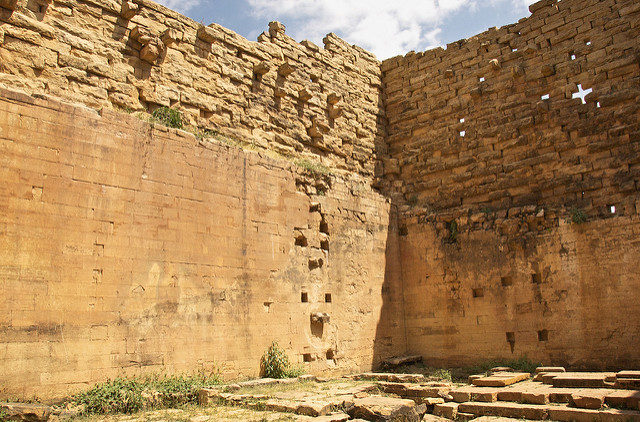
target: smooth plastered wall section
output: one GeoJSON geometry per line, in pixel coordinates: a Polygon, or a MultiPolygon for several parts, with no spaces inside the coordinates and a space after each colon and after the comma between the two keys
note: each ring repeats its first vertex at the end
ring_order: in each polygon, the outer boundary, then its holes
{"type": "MultiPolygon", "coordinates": [[[[147,123],[126,114],[95,110],[3,90],[0,94],[1,195],[0,266],[3,272],[0,299],[0,382],[6,395],[48,397],[65,395],[111,376],[148,372],[187,372],[219,369],[227,377],[258,376],[261,356],[273,340],[279,342],[294,362],[310,373],[341,373],[371,369],[375,357],[372,346],[376,336],[396,337],[378,326],[380,318],[398,319],[393,315],[381,316],[384,288],[394,290],[395,281],[384,278],[390,204],[360,176],[315,175],[289,161],[231,147],[213,139],[198,139],[189,133],[147,123]],[[331,317],[319,330],[312,323],[312,315],[318,311],[331,317]]],[[[384,353],[397,353],[390,343],[384,353]]]]}

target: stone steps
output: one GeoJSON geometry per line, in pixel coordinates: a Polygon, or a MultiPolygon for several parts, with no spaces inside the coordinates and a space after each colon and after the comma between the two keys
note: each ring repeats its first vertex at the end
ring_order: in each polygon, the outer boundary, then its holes
{"type": "Polygon", "coordinates": [[[576,408],[565,405],[541,405],[504,402],[467,402],[458,404],[448,403],[435,406],[434,414],[451,419],[457,419],[459,414],[470,414],[477,417],[486,416],[492,416],[519,419],[540,420],[591,422],[640,422],[640,411],[612,409],[593,410],[576,408]]]}

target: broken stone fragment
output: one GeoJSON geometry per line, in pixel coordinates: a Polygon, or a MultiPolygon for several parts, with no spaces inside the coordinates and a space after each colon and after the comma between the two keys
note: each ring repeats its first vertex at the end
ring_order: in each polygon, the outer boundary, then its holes
{"type": "Polygon", "coordinates": [[[302,88],[298,93],[298,97],[300,101],[305,102],[309,101],[312,97],[312,95],[306,88],[302,88]]]}
{"type": "Polygon", "coordinates": [[[327,103],[331,105],[335,105],[336,104],[340,101],[342,97],[339,95],[335,93],[330,93],[327,97],[327,103]]]}
{"type": "Polygon", "coordinates": [[[331,322],[330,321],[330,317],[328,314],[319,312],[315,312],[311,314],[311,322],[316,323],[322,323],[322,324],[331,322]]]}
{"type": "Polygon", "coordinates": [[[269,72],[269,71],[271,67],[269,63],[265,61],[263,61],[253,66],[255,67],[253,69],[254,74],[262,76],[263,75],[269,72]]]}
{"type": "Polygon", "coordinates": [[[135,40],[144,45],[150,43],[154,37],[148,29],[144,27],[139,26],[135,26],[130,32],[130,38],[135,40]]]}
{"type": "Polygon", "coordinates": [[[551,76],[551,75],[555,74],[555,67],[552,65],[549,64],[547,65],[542,66],[541,71],[542,75],[545,77],[551,76]]]}
{"type": "Polygon", "coordinates": [[[299,43],[304,46],[308,49],[314,51],[318,51],[320,50],[319,46],[318,46],[312,42],[307,40],[304,40],[299,43]]]}
{"type": "Polygon", "coordinates": [[[497,70],[496,71],[501,69],[501,65],[499,61],[497,59],[493,59],[489,62],[493,70],[497,70]]]}
{"type": "Polygon", "coordinates": [[[160,39],[161,37],[162,42],[167,46],[169,46],[177,42],[182,38],[182,34],[177,31],[177,30],[170,28],[168,28],[162,33],[160,39]]]}
{"type": "Polygon", "coordinates": [[[536,107],[538,111],[544,112],[549,111],[550,107],[549,104],[549,100],[542,100],[538,102],[537,101],[536,107]]]}
{"type": "Polygon", "coordinates": [[[523,67],[521,64],[517,64],[519,65],[516,65],[511,68],[512,74],[512,76],[516,77],[523,76],[525,72],[523,67]]]}
{"type": "Polygon", "coordinates": [[[161,43],[159,39],[154,39],[143,47],[140,52],[140,58],[145,61],[152,64],[156,62],[162,51],[161,43]]]}
{"type": "Polygon", "coordinates": [[[526,54],[532,54],[538,51],[538,49],[536,45],[530,43],[525,46],[522,51],[526,54]]]}
{"type": "Polygon", "coordinates": [[[340,107],[330,107],[329,110],[329,115],[331,119],[336,119],[342,116],[343,112],[343,109],[340,107]]]}
{"type": "Polygon", "coordinates": [[[201,40],[206,43],[213,44],[216,40],[217,39],[215,31],[212,28],[204,26],[200,26],[200,27],[197,32],[197,38],[201,40]]]}
{"type": "Polygon", "coordinates": [[[17,6],[18,0],[0,0],[0,7],[7,8],[5,9],[15,10],[17,6]]]}
{"type": "Polygon", "coordinates": [[[278,70],[278,74],[283,77],[287,77],[288,76],[295,71],[295,67],[286,62],[279,66],[278,70]]]}
{"type": "Polygon", "coordinates": [[[121,10],[120,14],[124,19],[129,20],[131,19],[138,14],[139,10],[139,5],[130,1],[123,1],[121,10]]]}
{"type": "Polygon", "coordinates": [[[450,78],[452,78],[454,75],[454,73],[452,69],[446,69],[444,75],[445,73],[445,77],[450,78]]]}
{"type": "Polygon", "coordinates": [[[279,98],[283,98],[287,95],[285,90],[283,88],[277,87],[275,88],[274,89],[274,95],[279,98]]]}
{"type": "Polygon", "coordinates": [[[281,23],[276,21],[273,21],[268,24],[269,26],[269,33],[271,37],[275,37],[279,35],[284,34],[286,29],[285,25],[281,23]]]}
{"type": "Polygon", "coordinates": [[[19,420],[36,422],[48,420],[51,414],[51,409],[49,406],[37,404],[19,403],[0,403],[0,410],[8,420],[19,420]]]}

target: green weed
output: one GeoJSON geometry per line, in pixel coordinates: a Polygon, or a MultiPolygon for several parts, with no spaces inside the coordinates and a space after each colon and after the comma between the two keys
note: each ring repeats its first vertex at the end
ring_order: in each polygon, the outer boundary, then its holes
{"type": "Polygon", "coordinates": [[[586,213],[582,210],[578,208],[573,208],[570,210],[570,214],[571,222],[575,224],[582,224],[588,221],[588,217],[586,213]]]}
{"type": "Polygon", "coordinates": [[[262,357],[261,360],[261,375],[266,378],[290,378],[302,375],[303,371],[302,368],[292,366],[285,351],[274,341],[262,357]]]}
{"type": "Polygon", "coordinates": [[[159,123],[172,128],[181,129],[184,127],[184,123],[182,113],[178,110],[167,107],[161,107],[154,110],[151,114],[152,120],[159,123]]]}
{"type": "Polygon", "coordinates": [[[118,378],[100,383],[89,390],[73,397],[73,402],[85,406],[85,413],[92,414],[125,413],[133,413],[146,408],[158,408],[173,407],[197,402],[197,393],[199,388],[220,384],[220,379],[216,373],[208,375],[200,373],[193,375],[164,375],[156,374],[139,377],[118,378]]]}
{"type": "Polygon", "coordinates": [[[306,159],[299,159],[295,161],[296,165],[304,169],[308,172],[312,174],[319,175],[329,175],[332,173],[330,168],[323,164],[319,162],[313,161],[306,159]]]}

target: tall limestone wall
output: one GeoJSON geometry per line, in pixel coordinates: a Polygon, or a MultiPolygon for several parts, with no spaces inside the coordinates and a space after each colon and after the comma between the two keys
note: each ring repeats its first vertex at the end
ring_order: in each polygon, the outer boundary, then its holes
{"type": "Polygon", "coordinates": [[[216,24],[205,26],[148,0],[123,1],[107,0],[0,0],[0,84],[11,89],[19,88],[29,93],[51,95],[97,108],[114,107],[130,111],[152,111],[161,106],[169,106],[183,111],[191,124],[203,130],[209,129],[264,149],[271,149],[287,155],[320,157],[328,165],[370,175],[374,168],[373,152],[384,145],[384,120],[382,116],[380,66],[374,56],[358,47],[349,45],[333,34],[326,35],[323,49],[306,40],[299,44],[286,35],[284,26],[273,21],[257,42],[250,42],[237,34],[216,24]]]}
{"type": "Polygon", "coordinates": [[[463,364],[494,357],[527,357],[550,363],[592,368],[640,366],[640,304],[637,293],[640,288],[640,193],[640,4],[632,0],[544,0],[529,7],[533,15],[513,24],[441,48],[386,60],[382,65],[386,99],[390,156],[383,161],[389,190],[400,207],[400,271],[403,279],[408,352],[422,354],[431,364],[463,364]]]}
{"type": "Polygon", "coordinates": [[[397,233],[388,229],[392,215],[390,201],[370,188],[370,180],[356,174],[314,172],[281,158],[269,158],[265,153],[238,149],[219,141],[145,122],[133,116],[104,109],[100,111],[0,89],[0,377],[1,396],[41,397],[60,396],[109,377],[147,372],[183,372],[220,370],[230,378],[259,375],[260,357],[275,340],[306,373],[331,374],[370,370],[378,356],[389,356],[404,350],[399,281],[385,275],[385,261],[397,258],[397,233]]]}

